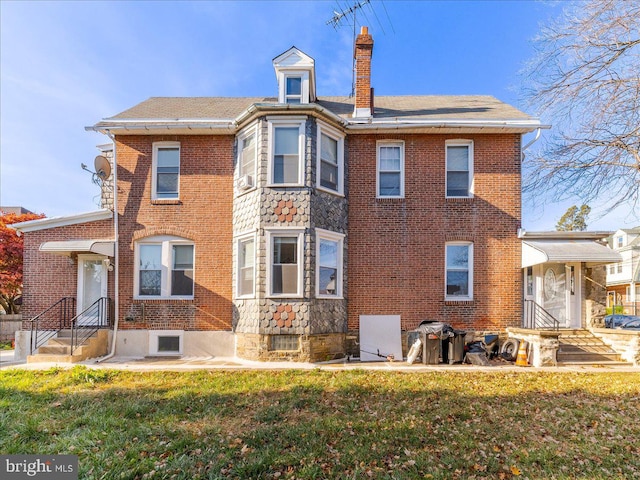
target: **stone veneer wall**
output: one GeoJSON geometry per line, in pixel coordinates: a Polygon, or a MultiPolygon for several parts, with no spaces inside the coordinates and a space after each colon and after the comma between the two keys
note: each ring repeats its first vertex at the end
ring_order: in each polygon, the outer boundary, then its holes
{"type": "MultiPolygon", "coordinates": [[[[262,118],[258,124],[258,171],[255,189],[244,192],[235,189],[233,216],[234,238],[256,232],[256,267],[255,283],[256,297],[249,299],[234,298],[234,328],[237,335],[237,355],[247,358],[266,360],[290,359],[305,361],[332,358],[344,352],[344,335],[346,331],[347,313],[345,299],[315,299],[316,279],[316,227],[342,234],[347,234],[347,203],[345,198],[316,190],[316,160],[317,124],[314,118],[308,118],[305,125],[305,186],[292,188],[267,188],[269,163],[268,154],[268,121],[262,118]],[[303,284],[303,298],[268,298],[266,280],[269,248],[266,233],[270,227],[288,227],[304,230],[303,284]],[[297,335],[301,336],[299,351],[270,351],[270,335],[297,335]]],[[[234,286],[237,273],[237,241],[233,242],[234,286]]],[[[343,292],[346,293],[346,248],[347,242],[345,237],[345,253],[343,257],[343,292]]]]}

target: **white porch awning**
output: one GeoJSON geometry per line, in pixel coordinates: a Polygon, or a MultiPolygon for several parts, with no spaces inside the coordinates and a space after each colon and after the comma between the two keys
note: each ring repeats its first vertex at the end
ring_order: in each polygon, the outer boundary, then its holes
{"type": "Polygon", "coordinates": [[[45,252],[62,255],[69,256],[73,253],[93,253],[113,257],[115,250],[114,241],[104,240],[73,240],[71,241],[52,241],[41,244],[39,250],[45,252]]]}
{"type": "Polygon", "coordinates": [[[621,255],[617,252],[592,240],[583,240],[555,239],[553,240],[523,240],[522,245],[522,268],[549,262],[567,263],[572,262],[599,263],[610,263],[622,261],[621,255]]]}

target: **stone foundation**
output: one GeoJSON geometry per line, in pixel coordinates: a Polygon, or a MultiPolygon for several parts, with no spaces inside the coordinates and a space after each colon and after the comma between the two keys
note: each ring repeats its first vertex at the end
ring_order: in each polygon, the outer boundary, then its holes
{"type": "Polygon", "coordinates": [[[345,344],[345,333],[337,333],[313,335],[299,335],[298,350],[275,350],[271,348],[271,341],[272,335],[245,333],[236,333],[236,356],[245,359],[259,361],[284,361],[307,362],[318,362],[331,360],[344,357],[346,353],[345,344]]]}
{"type": "Polygon", "coordinates": [[[557,352],[559,348],[559,341],[560,331],[538,330],[534,330],[515,328],[508,328],[507,331],[509,338],[515,338],[520,341],[524,341],[531,345],[532,351],[530,361],[532,366],[537,367],[542,367],[557,366],[557,352]]]}
{"type": "Polygon", "coordinates": [[[635,367],[640,366],[640,332],[636,331],[620,329],[615,329],[595,328],[590,331],[598,337],[602,339],[604,343],[611,347],[614,351],[618,352],[623,360],[632,363],[635,367]]]}

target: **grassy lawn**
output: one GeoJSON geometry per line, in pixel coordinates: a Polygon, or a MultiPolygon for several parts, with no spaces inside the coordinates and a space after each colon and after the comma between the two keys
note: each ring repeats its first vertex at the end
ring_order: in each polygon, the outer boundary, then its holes
{"type": "Polygon", "coordinates": [[[378,478],[621,479],[640,478],[640,373],[548,373],[531,371],[486,373],[464,372],[403,373],[370,371],[232,371],[164,372],[142,373],[76,368],[69,370],[28,371],[0,370],[0,454],[37,453],[78,454],[81,479],[303,478],[356,479],[378,478]]]}

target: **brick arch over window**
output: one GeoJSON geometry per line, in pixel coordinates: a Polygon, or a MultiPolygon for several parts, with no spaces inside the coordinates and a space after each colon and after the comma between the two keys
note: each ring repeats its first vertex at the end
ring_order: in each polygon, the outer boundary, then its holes
{"type": "Polygon", "coordinates": [[[170,226],[158,226],[156,227],[151,227],[136,231],[133,235],[131,245],[140,240],[145,238],[164,235],[180,237],[188,240],[195,241],[197,235],[194,231],[185,228],[170,226]]]}

